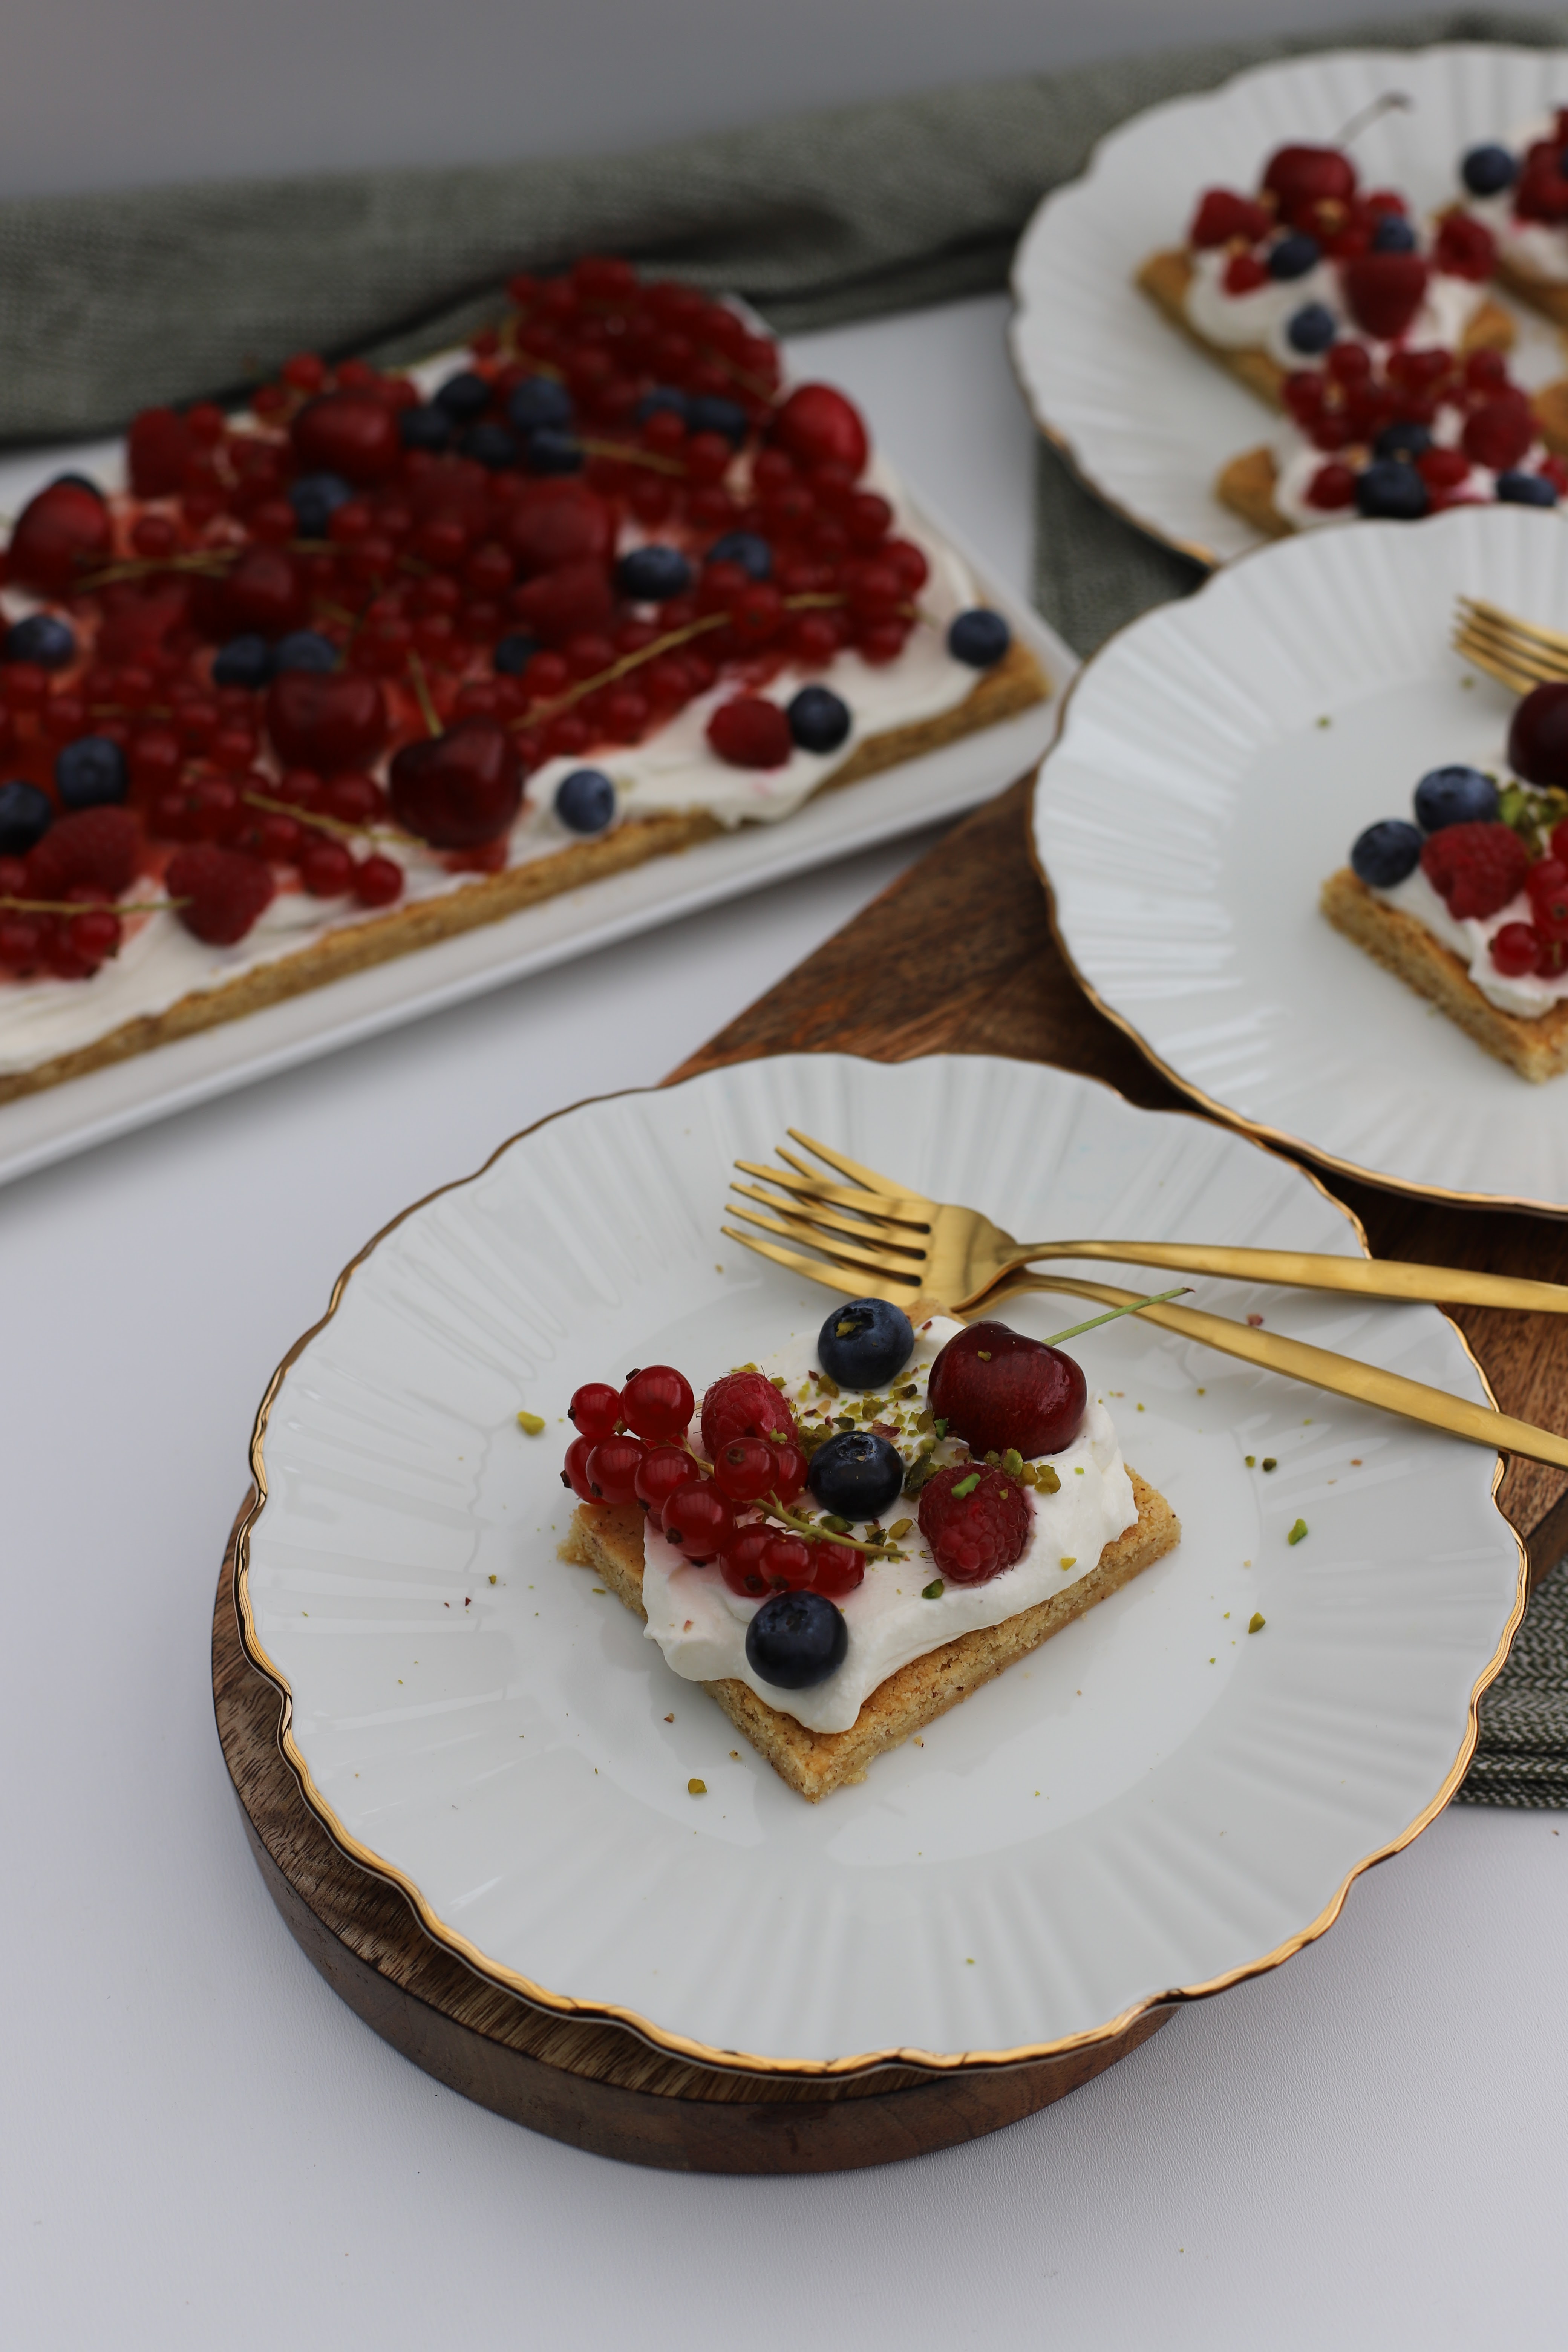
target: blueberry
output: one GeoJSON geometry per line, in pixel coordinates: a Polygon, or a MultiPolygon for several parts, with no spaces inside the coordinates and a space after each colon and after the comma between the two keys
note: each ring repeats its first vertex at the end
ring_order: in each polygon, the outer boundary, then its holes
{"type": "Polygon", "coordinates": [[[848,1647],[848,1630],[842,1612],[823,1595],[808,1589],[776,1593],[760,1606],[746,1631],[745,1648],[747,1662],[759,1679],[781,1689],[802,1690],[822,1683],[842,1664],[848,1647]]]}
{"type": "Polygon", "coordinates": [[[310,540],[325,540],[331,514],[354,495],[350,485],[341,478],[327,472],[300,477],[289,486],[287,496],[293,509],[300,537],[310,540]]]}
{"type": "Polygon", "coordinates": [[[1428,496],[1425,481],[1413,466],[1395,458],[1377,458],[1355,478],[1355,501],[1361,516],[1370,519],[1416,520],[1428,510],[1428,496]]]}
{"type": "Polygon", "coordinates": [[[1498,476],[1495,488],[1497,499],[1503,502],[1546,507],[1555,506],[1559,494],[1551,481],[1542,475],[1510,470],[1498,476]]]}
{"type": "Polygon", "coordinates": [[[1292,314],[1286,326],[1286,338],[1292,350],[1306,355],[1315,355],[1328,349],[1335,340],[1338,326],[1333,314],[1323,303],[1313,302],[1305,305],[1292,314]]]}
{"type": "Polygon", "coordinates": [[[124,754],[119,743],[107,737],[88,735],[68,743],[57,754],[54,769],[57,789],[68,810],[79,810],[98,805],[122,803],[127,796],[128,776],[124,754]]]}
{"type": "Polygon", "coordinates": [[[1496,194],[1510,186],[1517,176],[1518,165],[1511,152],[1500,144],[1488,143],[1474,147],[1466,153],[1461,163],[1461,174],[1466,187],[1471,194],[1483,196],[1496,194]]]}
{"type": "Polygon", "coordinates": [[[1432,446],[1433,436],[1427,425],[1413,421],[1398,421],[1384,426],[1376,436],[1373,446],[1376,456],[1380,458],[1402,457],[1413,460],[1432,446]]]}
{"type": "Polygon", "coordinates": [[[398,412],[398,432],[403,447],[437,454],[446,451],[451,438],[452,425],[450,417],[434,403],[405,407],[398,412]]]}
{"type": "Polygon", "coordinates": [[[904,1465],[892,1443],[867,1429],[841,1431],[823,1444],[812,1456],[807,1481],[811,1493],[824,1510],[847,1520],[868,1520],[877,1516],[896,1499],[903,1488],[904,1465]]]}
{"type": "Polygon", "coordinates": [[[1321,247],[1317,240],[1304,232],[1288,235],[1273,247],[1268,257],[1268,269],[1276,280],[1288,281],[1300,278],[1315,267],[1321,258],[1321,247]]]}
{"type": "Polygon", "coordinates": [[[31,783],[19,779],[0,783],[0,856],[14,857],[25,856],[47,831],[53,820],[53,809],[46,793],[31,783]]]}
{"type": "Polygon", "coordinates": [[[273,674],[274,663],[270,648],[259,635],[247,634],[229,640],[215,654],[212,668],[212,681],[217,687],[241,687],[257,691],[267,685],[273,674]]]}
{"type": "Polygon", "coordinates": [[[757,533],[736,530],[724,535],[711,545],[705,560],[709,562],[727,562],[739,565],[753,581],[766,581],[772,574],[773,552],[769,542],[757,533]]]}
{"type": "Polygon", "coordinates": [[[818,684],[802,688],[788,704],[786,712],[794,741],[808,752],[824,753],[834,751],[846,740],[853,722],[849,708],[837,693],[818,684]]]}
{"type": "Polygon", "coordinates": [[[619,593],[632,602],[659,603],[684,593],[690,584],[691,570],[687,559],[676,547],[652,542],[629,551],[616,564],[616,581],[619,593]]]}
{"type": "Polygon", "coordinates": [[[462,371],[447,379],[433,394],[434,404],[457,425],[469,425],[482,415],[489,404],[492,388],[487,379],[472,371],[462,371]]]}
{"type": "Polygon", "coordinates": [[[523,632],[510,632],[496,642],[492,656],[493,668],[498,675],[520,676],[539,647],[536,640],[523,632]]]}
{"type": "Polygon", "coordinates": [[[665,410],[677,415],[684,421],[688,416],[689,405],[688,395],[678,388],[668,386],[656,386],[638,401],[635,413],[637,421],[641,422],[655,414],[665,410]]]}
{"type": "Polygon", "coordinates": [[[529,434],[527,444],[527,463],[529,470],[536,475],[566,475],[580,471],[584,464],[584,456],[580,446],[570,432],[550,427],[542,427],[529,434]]]}
{"type": "Polygon", "coordinates": [[[1401,820],[1384,820],[1369,826],[1357,838],[1351,850],[1351,865],[1357,877],[1371,887],[1388,888],[1404,880],[1418,866],[1424,837],[1417,827],[1401,820]]]}
{"type": "Polygon", "coordinates": [[[976,607],[959,614],[950,625],[947,639],[948,651],[956,659],[974,668],[990,668],[1002,659],[1008,650],[1012,637],[1009,626],[1003,615],[988,608],[976,607]]]}
{"type": "Polygon", "coordinates": [[[66,667],[73,658],[77,648],[74,633],[67,623],[47,613],[37,613],[14,623],[5,632],[0,659],[30,663],[50,670],[66,667]]]}
{"type": "Polygon", "coordinates": [[[610,825],[616,814],[616,797],[613,782],[602,771],[585,767],[570,772],[557,787],[553,803],[555,814],[560,822],[573,832],[584,835],[599,835],[610,825]]]}
{"type": "Polygon", "coordinates": [[[717,434],[738,446],[745,438],[748,422],[744,410],[736,403],[721,396],[696,395],[689,400],[687,415],[689,428],[692,434],[704,433],[717,434]]]}
{"type": "MultiPolygon", "coordinates": [[[[895,1305],[878,1298],[863,1298],[847,1302],[828,1315],[818,1336],[818,1359],[823,1369],[843,1387],[860,1391],[879,1388],[892,1381],[909,1360],[915,1341],[910,1319],[895,1305]]],[[[807,688],[805,693],[819,693],[822,689],[807,688]]]]}
{"type": "Polygon", "coordinates": [[[1490,777],[1467,765],[1449,765],[1429,772],[1420,779],[1414,795],[1415,815],[1423,831],[1428,835],[1462,823],[1487,823],[1498,820],[1499,802],[1497,789],[1490,777]]]}
{"type": "Polygon", "coordinates": [[[563,427],[570,425],[573,415],[572,401],[564,385],[552,378],[531,375],[515,386],[507,400],[507,414],[513,427],[525,436],[541,427],[563,427]]]}
{"type": "Polygon", "coordinates": [[[517,441],[511,434],[500,425],[487,422],[471,425],[462,436],[463,453],[492,472],[504,471],[516,466],[521,454],[517,441]]]}
{"type": "Polygon", "coordinates": [[[317,632],[307,629],[289,633],[279,641],[273,658],[275,672],[297,671],[326,674],[339,667],[339,651],[330,639],[317,632]]]}
{"type": "Polygon", "coordinates": [[[1417,242],[1415,231],[1407,221],[1397,214],[1386,213],[1379,216],[1373,227],[1371,238],[1371,249],[1375,252],[1410,252],[1415,250],[1417,242]]]}

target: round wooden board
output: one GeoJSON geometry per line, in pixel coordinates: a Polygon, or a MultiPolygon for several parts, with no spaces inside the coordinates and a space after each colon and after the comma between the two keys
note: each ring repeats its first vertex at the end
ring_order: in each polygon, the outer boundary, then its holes
{"type": "Polygon", "coordinates": [[[291,1934],[333,1990],[385,2040],[438,2080],[510,2119],[595,2153],[669,2169],[742,2173],[819,2172],[879,2164],[971,2140],[1035,2112],[1098,2074],[1156,2032],[1171,2007],[1149,2010],[1117,2040],[1058,2057],[952,2075],[904,2067],[847,2082],[792,2082],[689,2064],[658,2053],[625,2028],[562,2019],[480,1978],[424,1931],[402,1893],[347,1858],[308,1806],[279,1746],[281,1694],[248,1663],[240,1638],[232,1590],[237,1519],[218,1581],[213,1628],[213,1693],[218,1732],[258,1867],[291,1934]]]}

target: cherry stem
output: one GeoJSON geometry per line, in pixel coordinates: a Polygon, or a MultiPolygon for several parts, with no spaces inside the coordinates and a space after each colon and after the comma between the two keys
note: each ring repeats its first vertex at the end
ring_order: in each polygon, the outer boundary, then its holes
{"type": "Polygon", "coordinates": [[[1079,1323],[1055,1335],[1043,1344],[1052,1346],[1130,1314],[1135,1314],[1151,1306],[1163,1303],[1190,1293],[1193,1286],[1176,1286],[1163,1293],[1147,1296],[1079,1323]]]}
{"type": "Polygon", "coordinates": [[[437,739],[444,730],[433,699],[423,663],[417,652],[410,649],[407,658],[414,692],[429,735],[437,739]]]}
{"type": "Polygon", "coordinates": [[[1412,110],[1415,102],[1406,92],[1391,91],[1384,93],[1356,113],[1338,134],[1332,144],[1342,148],[1389,111],[1412,110]]]}

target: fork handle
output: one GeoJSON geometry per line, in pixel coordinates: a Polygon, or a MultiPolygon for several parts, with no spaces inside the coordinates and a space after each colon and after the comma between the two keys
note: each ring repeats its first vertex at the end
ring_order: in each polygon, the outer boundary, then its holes
{"type": "Polygon", "coordinates": [[[1103,1260],[1271,1284],[1345,1292],[1373,1298],[1440,1304],[1462,1304],[1560,1314],[1568,1313],[1568,1286],[1415,1263],[1219,1245],[1071,1240],[1019,1246],[1010,1261],[1021,1266],[1032,1261],[1058,1258],[1103,1260]]]}
{"type": "MultiPolygon", "coordinates": [[[[1140,1307],[1139,1318],[1277,1373],[1391,1411],[1484,1446],[1568,1469],[1568,1441],[1529,1423],[1357,1360],[1200,1310],[1167,1304],[1140,1307]]],[[[1089,1298],[1115,1307],[1136,1300],[1137,1294],[1110,1285],[1020,1271],[1016,1277],[1005,1277],[985,1299],[986,1307],[1016,1292],[1038,1290],[1089,1298]]]]}

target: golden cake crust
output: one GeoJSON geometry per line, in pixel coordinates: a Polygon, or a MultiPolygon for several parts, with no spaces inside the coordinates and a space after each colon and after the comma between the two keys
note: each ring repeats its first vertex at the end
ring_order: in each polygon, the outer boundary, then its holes
{"type": "Polygon", "coordinates": [[[1473,983],[1462,961],[1410,915],[1382,901],[1346,866],[1330,877],[1322,885],[1320,905],[1331,923],[1391,972],[1436,1005],[1488,1051],[1529,1080],[1541,1083],[1568,1071],[1568,1001],[1561,1002],[1535,1019],[1526,1019],[1495,1007],[1473,983]]]}
{"type": "MultiPolygon", "coordinates": [[[[432,900],[396,907],[380,917],[350,925],[211,989],[192,992],[160,1013],[139,1017],[74,1051],[0,1077],[0,1104],[30,1094],[234,1019],[468,929],[497,922],[533,904],[698,845],[724,830],[707,812],[689,810],[631,818],[599,839],[576,843],[432,900]]],[[[1001,661],[980,676],[965,698],[948,711],[869,737],[817,786],[815,795],[844,789],[877,772],[1000,722],[1048,698],[1051,686],[1031,650],[1016,639],[1001,661]]]]}
{"type": "Polygon", "coordinates": [[[1568,283],[1543,279],[1528,271],[1500,251],[1494,272],[1500,283],[1517,299],[1543,315],[1561,329],[1568,331],[1568,283]]]}
{"type": "MultiPolygon", "coordinates": [[[[1211,342],[1193,326],[1185,311],[1185,297],[1195,271],[1189,255],[1183,247],[1151,254],[1136,273],[1136,284],[1158,307],[1170,322],[1273,408],[1281,407],[1286,370],[1262,347],[1230,348],[1211,342]]],[[[1459,341],[1461,355],[1485,348],[1509,351],[1516,339],[1515,324],[1504,308],[1489,298],[1478,306],[1459,341]]]]}
{"type": "MultiPolygon", "coordinates": [[[[795,1792],[815,1803],[843,1786],[862,1780],[875,1757],[900,1744],[1171,1550],[1181,1538],[1180,1522],[1163,1497],[1130,1468],[1138,1517],[1102,1552],[1095,1570],[1060,1592],[996,1625],[965,1633],[899,1669],[868,1695],[854,1725],[841,1733],[816,1733],[762,1700],[741,1680],[728,1679],[703,1685],[724,1712],[795,1792]]],[[[559,1556],[571,1564],[590,1567],[629,1611],[647,1619],[641,1598],[646,1517],[639,1508],[579,1505],[559,1556]]]]}

